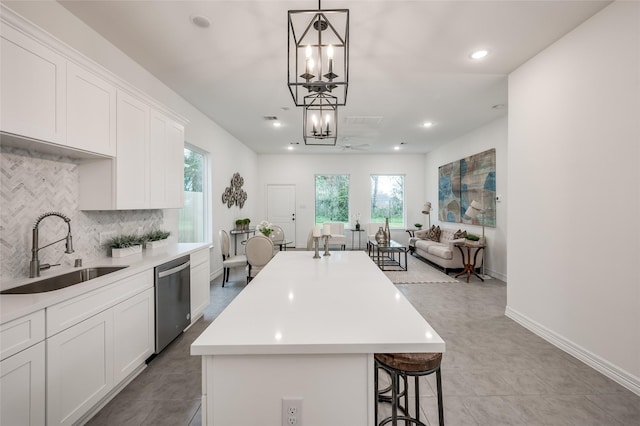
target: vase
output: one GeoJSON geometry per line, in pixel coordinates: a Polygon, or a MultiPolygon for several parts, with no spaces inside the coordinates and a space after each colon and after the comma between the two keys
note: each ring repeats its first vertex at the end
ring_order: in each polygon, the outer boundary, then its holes
{"type": "Polygon", "coordinates": [[[360,229],[360,225],[359,221],[356,221],[355,228],[358,232],[360,229]]]}
{"type": "Polygon", "coordinates": [[[386,244],[385,239],[386,241],[386,236],[384,231],[382,227],[379,227],[379,229],[375,235],[375,239],[378,244],[380,245],[384,245],[386,244]]]}
{"type": "Polygon", "coordinates": [[[385,219],[385,226],[384,231],[387,244],[388,243],[391,241],[391,238],[389,226],[389,221],[388,217],[386,218],[385,219]]]}
{"type": "Polygon", "coordinates": [[[146,249],[157,249],[162,247],[166,247],[168,244],[168,239],[162,239],[164,240],[149,241],[145,242],[144,247],[146,249]]]}

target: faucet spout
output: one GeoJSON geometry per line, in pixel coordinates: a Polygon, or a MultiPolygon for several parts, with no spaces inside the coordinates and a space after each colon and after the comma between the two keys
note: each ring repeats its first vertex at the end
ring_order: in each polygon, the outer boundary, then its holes
{"type": "Polygon", "coordinates": [[[30,278],[39,277],[41,268],[38,256],[38,251],[61,241],[66,240],[66,248],[65,253],[70,254],[74,252],[73,248],[70,222],[70,218],[63,214],[58,212],[48,212],[39,216],[36,221],[32,230],[32,258],[30,262],[30,271],[29,276],[30,278]],[[68,232],[66,236],[47,245],[39,247],[39,243],[38,228],[41,221],[50,216],[57,216],[64,220],[68,226],[68,232]]]}

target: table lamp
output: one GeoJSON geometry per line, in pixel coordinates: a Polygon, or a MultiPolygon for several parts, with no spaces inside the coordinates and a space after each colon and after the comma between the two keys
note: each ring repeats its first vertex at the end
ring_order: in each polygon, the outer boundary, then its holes
{"type": "Polygon", "coordinates": [[[431,203],[427,201],[426,201],[423,206],[422,210],[422,214],[424,214],[428,216],[428,222],[429,224],[428,229],[432,228],[431,227],[430,219],[431,203]]]}

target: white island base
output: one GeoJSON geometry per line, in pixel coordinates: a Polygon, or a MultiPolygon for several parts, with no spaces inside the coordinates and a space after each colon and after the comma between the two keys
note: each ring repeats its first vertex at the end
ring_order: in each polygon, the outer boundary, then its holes
{"type": "Polygon", "coordinates": [[[333,252],[331,256],[313,260],[311,252],[280,252],[192,344],[191,354],[203,356],[202,421],[206,426],[283,426],[282,398],[302,398],[302,425],[307,426],[371,426],[374,422],[374,354],[385,352],[445,352],[445,343],[440,337],[368,257],[365,252],[333,252]]]}

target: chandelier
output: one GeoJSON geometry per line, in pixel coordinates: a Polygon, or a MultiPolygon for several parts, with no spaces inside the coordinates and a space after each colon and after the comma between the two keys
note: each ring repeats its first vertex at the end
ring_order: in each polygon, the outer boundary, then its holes
{"type": "Polygon", "coordinates": [[[306,98],[316,98],[322,94],[330,94],[335,100],[337,105],[343,106],[346,102],[348,83],[349,37],[349,9],[327,10],[321,10],[320,0],[318,0],[318,10],[288,10],[288,86],[296,106],[303,106],[311,102],[306,98]]]}
{"type": "Polygon", "coordinates": [[[337,100],[332,96],[325,93],[320,93],[315,96],[305,98],[305,103],[303,115],[303,136],[305,145],[335,146],[337,141],[338,109],[337,100]]]}

